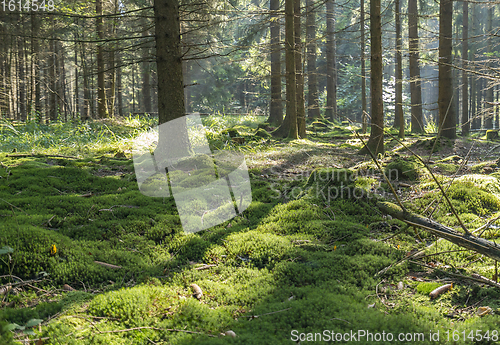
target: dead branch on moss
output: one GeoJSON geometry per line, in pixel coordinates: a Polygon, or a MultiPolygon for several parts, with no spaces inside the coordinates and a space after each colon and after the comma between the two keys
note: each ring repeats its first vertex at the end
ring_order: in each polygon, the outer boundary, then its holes
{"type": "Polygon", "coordinates": [[[498,288],[500,288],[500,283],[498,283],[485,277],[481,276],[478,274],[472,274],[472,276],[466,276],[461,274],[448,272],[440,269],[420,262],[414,261],[408,261],[414,264],[438,271],[446,275],[463,279],[470,280],[471,280],[489,285],[498,288]]]}
{"type": "Polygon", "coordinates": [[[94,261],[94,263],[96,263],[102,266],[113,269],[121,269],[122,267],[123,266],[119,266],[106,263],[98,261],[94,261]]]}
{"type": "Polygon", "coordinates": [[[378,202],[377,205],[382,211],[410,225],[422,228],[437,236],[438,237],[443,238],[457,245],[473,251],[482,254],[495,260],[500,260],[500,246],[493,242],[474,236],[469,232],[464,235],[451,228],[429,219],[427,219],[402,209],[398,206],[392,203],[386,202],[378,202]]]}
{"type": "Polygon", "coordinates": [[[184,330],[176,329],[170,329],[162,328],[147,326],[140,326],[142,327],[137,327],[125,329],[118,330],[102,331],[98,331],[98,333],[114,333],[127,332],[136,330],[149,329],[160,331],[179,332],[187,333],[192,334],[205,335],[211,337],[216,337],[216,336],[200,332],[184,330]]]}
{"type": "Polygon", "coordinates": [[[79,159],[79,158],[74,156],[70,156],[51,154],[7,154],[6,157],[16,158],[31,157],[39,157],[37,158],[44,157],[51,157],[60,158],[75,159],[79,159]]]}

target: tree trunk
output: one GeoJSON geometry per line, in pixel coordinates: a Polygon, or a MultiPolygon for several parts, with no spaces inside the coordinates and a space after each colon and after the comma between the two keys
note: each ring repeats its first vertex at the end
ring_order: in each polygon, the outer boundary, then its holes
{"type": "Polygon", "coordinates": [[[300,138],[306,138],[305,106],[304,91],[304,77],[302,67],[302,53],[301,30],[301,21],[300,4],[300,0],[294,0],[294,29],[295,51],[295,64],[296,72],[297,94],[297,120],[298,134],[300,138]]]}
{"type": "Polygon", "coordinates": [[[381,15],[381,0],[371,0],[370,5],[370,21],[371,43],[371,133],[367,144],[358,152],[365,155],[369,150],[375,156],[384,153],[384,143],[383,139],[384,133],[384,114],[382,92],[383,71],[382,54],[382,38],[381,15]]]}
{"type": "Polygon", "coordinates": [[[308,88],[308,118],[318,118],[320,115],[319,104],[318,85],[316,61],[317,58],[316,53],[317,48],[316,39],[316,16],[315,12],[312,8],[313,4],[312,0],[306,0],[307,14],[306,20],[307,60],[308,88]]]}
{"type": "Polygon", "coordinates": [[[37,122],[41,122],[41,100],[40,77],[40,55],[39,41],[36,37],[40,31],[40,27],[39,16],[35,15],[32,12],[31,19],[31,38],[32,60],[32,79],[34,94],[32,98],[34,97],[34,109],[35,115],[37,122]]]}
{"type": "Polygon", "coordinates": [[[104,37],[103,20],[102,15],[103,13],[102,0],[96,0],[96,12],[97,16],[96,21],[96,29],[98,37],[100,41],[97,45],[97,76],[98,80],[97,91],[98,115],[99,118],[106,118],[109,116],[108,111],[106,98],[105,85],[105,73],[103,51],[103,41],[104,37]]]}
{"type": "MultiPolygon", "coordinates": [[[[472,46],[469,53],[470,57],[469,58],[471,65],[472,74],[471,79],[471,92],[470,90],[471,105],[470,109],[471,115],[471,125],[472,129],[480,129],[480,119],[478,115],[478,101],[477,103],[478,95],[478,79],[475,74],[476,68],[476,58],[475,54],[477,49],[477,45],[476,38],[472,38],[472,46]]],[[[476,36],[478,23],[477,16],[477,4],[472,4],[473,9],[472,16],[472,36],[476,36]]]]}
{"type": "Polygon", "coordinates": [[[444,138],[456,139],[456,119],[454,105],[452,101],[453,95],[452,68],[452,24],[453,4],[452,0],[440,0],[440,13],[439,18],[440,22],[439,29],[439,97],[438,101],[439,111],[439,131],[444,138]]]}
{"type": "Polygon", "coordinates": [[[326,22],[327,26],[326,49],[327,78],[327,92],[326,113],[326,117],[332,121],[337,119],[336,89],[336,68],[335,45],[335,31],[334,8],[334,0],[326,0],[326,22]]]}
{"type": "Polygon", "coordinates": [[[408,0],[408,12],[409,40],[409,49],[410,55],[409,60],[411,104],[411,133],[423,133],[424,129],[422,107],[421,80],[419,62],[419,47],[418,24],[418,9],[417,0],[408,0]]]}
{"type": "MultiPolygon", "coordinates": [[[[19,120],[25,122],[27,117],[26,108],[26,77],[25,70],[26,72],[25,65],[25,40],[24,36],[18,38],[18,63],[19,83],[18,88],[19,86],[19,111],[20,113],[19,120]]],[[[22,29],[20,30],[24,31],[24,24],[22,29]]]]}
{"type": "Polygon", "coordinates": [[[466,71],[467,67],[468,51],[468,23],[469,19],[468,12],[468,3],[469,2],[465,1],[462,3],[463,7],[463,13],[462,44],[462,136],[468,136],[470,130],[468,101],[469,103],[468,94],[468,76],[466,71]]]}
{"type": "Polygon", "coordinates": [[[295,55],[296,51],[294,33],[294,4],[295,0],[285,0],[285,34],[286,40],[285,44],[286,48],[286,94],[287,98],[286,109],[287,116],[289,119],[289,128],[288,137],[294,139],[298,139],[297,114],[297,94],[296,71],[296,64],[295,55]]]}
{"type": "Polygon", "coordinates": [[[189,156],[191,151],[185,119],[184,88],[182,69],[181,40],[180,33],[179,0],[154,0],[154,7],[157,69],[158,77],[158,112],[160,128],[158,145],[155,151],[155,158],[158,153],[159,159],[171,160],[177,158],[189,156]],[[160,126],[162,124],[179,118],[183,118],[176,122],[176,126],[160,126]]]}
{"type": "Polygon", "coordinates": [[[297,113],[296,86],[297,88],[296,79],[295,56],[294,21],[294,0],[285,0],[285,53],[286,75],[286,115],[284,121],[277,130],[273,132],[273,135],[277,137],[282,137],[287,136],[293,139],[298,139],[297,113]]]}
{"type": "Polygon", "coordinates": [[[361,112],[362,132],[363,134],[367,132],[368,121],[367,120],[367,112],[366,89],[366,79],[365,56],[365,19],[364,0],[360,0],[360,16],[361,16],[360,20],[360,24],[361,34],[360,38],[361,56],[360,55],[361,63],[361,99],[362,107],[361,112]]]}
{"type": "Polygon", "coordinates": [[[57,108],[56,89],[57,91],[56,82],[56,59],[57,51],[56,47],[55,40],[50,40],[50,47],[48,63],[49,73],[49,88],[48,92],[49,102],[49,118],[52,122],[57,120],[57,108]]]}
{"type": "Polygon", "coordinates": [[[399,137],[404,139],[405,133],[405,125],[403,109],[402,76],[402,45],[401,30],[400,7],[400,0],[395,0],[395,14],[396,36],[396,61],[395,82],[396,80],[395,89],[395,114],[394,127],[399,129],[399,137]]]}
{"type": "Polygon", "coordinates": [[[117,52],[116,57],[116,73],[117,79],[116,84],[117,92],[116,90],[117,96],[117,112],[120,117],[123,117],[123,105],[122,84],[122,70],[121,63],[122,65],[121,57],[119,52],[117,52]]]}
{"type": "Polygon", "coordinates": [[[83,109],[81,113],[81,119],[85,121],[92,117],[91,101],[90,82],[90,75],[87,60],[86,54],[85,43],[81,43],[81,58],[83,78],[83,109]]]}
{"type": "MultiPolygon", "coordinates": [[[[488,80],[485,84],[486,89],[485,92],[485,110],[484,117],[485,115],[484,127],[487,129],[492,129],[493,127],[494,109],[493,105],[494,99],[494,85],[488,80]]],[[[491,60],[494,58],[491,56],[492,52],[493,40],[491,35],[493,35],[493,6],[490,4],[487,10],[487,21],[486,34],[488,38],[486,43],[487,45],[487,58],[486,68],[487,74],[491,74],[491,69],[493,66],[491,60]]]]}
{"type": "Polygon", "coordinates": [[[280,5],[280,0],[270,0],[271,21],[270,22],[271,56],[271,92],[270,111],[270,115],[267,121],[272,125],[281,125],[283,122],[283,111],[281,79],[281,61],[280,30],[279,15],[278,13],[280,5]]]}
{"type": "MultiPolygon", "coordinates": [[[[149,48],[149,43],[144,43],[142,51],[142,57],[143,61],[142,64],[142,80],[143,86],[142,84],[143,108],[145,113],[151,113],[151,89],[150,72],[149,53],[150,55],[149,48]]],[[[149,35],[149,32],[146,27],[147,23],[145,21],[143,29],[143,39],[146,40],[149,35]]]]}

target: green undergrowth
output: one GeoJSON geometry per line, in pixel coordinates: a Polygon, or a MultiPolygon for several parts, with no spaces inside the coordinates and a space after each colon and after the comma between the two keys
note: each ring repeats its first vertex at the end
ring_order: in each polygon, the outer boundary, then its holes
{"type": "MultiPolygon", "coordinates": [[[[249,169],[253,201],[241,215],[207,230],[189,234],[183,231],[173,198],[153,198],[142,195],[138,189],[131,160],[100,149],[99,153],[81,158],[67,158],[50,156],[12,157],[0,153],[0,247],[10,246],[13,253],[1,255],[0,268],[8,276],[0,278],[0,286],[35,279],[36,288],[13,289],[6,295],[0,317],[11,324],[24,325],[35,318],[47,321],[34,333],[44,338],[44,344],[290,344],[293,332],[312,333],[328,330],[343,333],[363,329],[372,332],[400,333],[454,330],[493,329],[498,316],[490,315],[480,318],[471,314],[458,323],[442,315],[455,305],[482,301],[497,309],[495,291],[482,290],[460,283],[450,292],[431,302],[426,289],[407,275],[419,268],[407,262],[395,266],[382,277],[375,275],[386,267],[402,259],[415,245],[414,232],[400,221],[384,217],[375,205],[380,198],[369,192],[378,184],[377,179],[360,171],[374,168],[371,164],[359,165],[357,169],[317,168],[293,182],[271,178],[258,168],[249,169]],[[395,303],[385,305],[377,293],[383,287],[395,303]],[[204,295],[195,297],[192,283],[199,286],[204,295]],[[392,287],[399,282],[404,282],[405,288],[399,291],[392,287]],[[236,338],[223,334],[230,330],[236,333],[236,338]]],[[[452,203],[471,221],[500,212],[500,204],[492,198],[496,182],[477,179],[473,181],[459,180],[449,190],[452,203]]],[[[248,137],[257,131],[257,123],[224,119],[203,119],[212,148],[234,137],[248,137]]],[[[412,210],[419,211],[438,196],[428,190],[426,195],[416,200],[412,210]]],[[[458,252],[449,263],[455,267],[466,266],[469,254],[458,252]]],[[[285,143],[300,153],[313,145],[304,140],[285,143]]],[[[434,216],[449,221],[449,211],[442,203],[434,216]]],[[[184,189],[193,186],[191,175],[180,172],[184,189]]],[[[393,169],[401,168],[401,176],[408,173],[407,160],[401,159],[393,169]]],[[[454,250],[453,246],[440,241],[435,250],[454,250]]],[[[485,276],[489,269],[486,264],[478,267],[485,276]]],[[[360,344],[372,344],[370,340],[359,340],[360,344]]],[[[421,234],[425,240],[432,240],[432,236],[421,234]]],[[[264,143],[258,150],[270,150],[264,143]]]]}

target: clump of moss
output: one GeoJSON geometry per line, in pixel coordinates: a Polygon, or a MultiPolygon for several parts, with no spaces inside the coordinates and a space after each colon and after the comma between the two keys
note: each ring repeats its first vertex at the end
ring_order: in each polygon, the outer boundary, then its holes
{"type": "Polygon", "coordinates": [[[389,180],[407,180],[414,181],[418,179],[420,175],[419,170],[420,172],[419,165],[415,161],[399,158],[387,164],[385,169],[385,173],[389,180]]]}
{"type": "Polygon", "coordinates": [[[486,133],[486,139],[489,140],[497,140],[499,137],[499,131],[497,130],[487,130],[486,133]]]}
{"type": "Polygon", "coordinates": [[[137,325],[153,311],[152,301],[156,296],[160,296],[166,292],[161,287],[149,286],[135,286],[129,289],[123,289],[99,295],[94,298],[89,305],[88,310],[91,315],[102,317],[109,317],[121,319],[125,324],[132,325],[137,325]]]}
{"type": "Polygon", "coordinates": [[[222,135],[227,135],[232,138],[241,136],[237,129],[232,128],[228,128],[230,129],[226,129],[221,132],[222,135]]]}
{"type": "Polygon", "coordinates": [[[435,289],[442,285],[443,285],[443,283],[435,282],[420,282],[416,287],[416,291],[424,295],[427,295],[435,289]]]}
{"type": "Polygon", "coordinates": [[[272,136],[271,134],[264,129],[263,128],[259,128],[254,135],[257,137],[266,138],[271,138],[272,136]]]}

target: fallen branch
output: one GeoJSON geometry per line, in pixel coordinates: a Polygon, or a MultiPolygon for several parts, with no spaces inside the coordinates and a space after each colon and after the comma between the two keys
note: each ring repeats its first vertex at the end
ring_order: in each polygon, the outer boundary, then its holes
{"type": "Polygon", "coordinates": [[[428,268],[434,270],[438,271],[449,276],[460,278],[464,279],[471,280],[489,285],[498,288],[500,288],[500,283],[494,282],[494,281],[474,273],[472,276],[467,276],[460,274],[448,272],[438,268],[422,263],[415,261],[408,261],[411,263],[428,268]]]}
{"type": "Polygon", "coordinates": [[[6,157],[18,158],[29,157],[49,157],[62,158],[75,159],[79,159],[78,157],[61,155],[47,154],[7,154],[6,157]]]}
{"type": "Polygon", "coordinates": [[[94,261],[94,263],[96,263],[102,266],[113,269],[121,269],[122,267],[123,266],[119,266],[106,263],[98,261],[94,261]]]}
{"type": "Polygon", "coordinates": [[[103,331],[98,331],[98,333],[114,333],[127,332],[136,330],[149,329],[161,331],[180,332],[182,332],[192,334],[205,335],[211,337],[216,337],[216,336],[199,332],[185,330],[175,329],[158,328],[156,327],[143,326],[141,327],[137,327],[126,329],[117,330],[103,331]]]}
{"type": "Polygon", "coordinates": [[[476,237],[470,233],[462,234],[451,228],[431,220],[403,210],[398,206],[392,203],[386,202],[378,202],[377,205],[382,211],[408,224],[422,228],[439,237],[449,241],[457,245],[473,251],[482,254],[495,260],[500,260],[500,247],[494,242],[489,241],[482,238],[476,237]]]}

